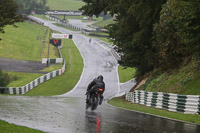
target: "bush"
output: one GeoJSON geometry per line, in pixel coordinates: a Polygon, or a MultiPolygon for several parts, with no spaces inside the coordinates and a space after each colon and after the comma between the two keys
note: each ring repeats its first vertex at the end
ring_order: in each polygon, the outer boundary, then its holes
{"type": "Polygon", "coordinates": [[[200,44],[200,27],[199,23],[200,15],[199,2],[196,1],[198,0],[168,0],[166,4],[164,4],[160,14],[160,22],[154,25],[153,36],[153,43],[154,47],[156,47],[159,59],[158,64],[158,66],[163,68],[164,69],[174,68],[182,62],[184,58],[188,56],[193,55],[198,52],[199,52],[200,44]]]}
{"type": "Polygon", "coordinates": [[[10,82],[10,78],[8,74],[7,73],[3,73],[0,67],[0,86],[2,87],[6,87],[9,83],[10,82]]]}

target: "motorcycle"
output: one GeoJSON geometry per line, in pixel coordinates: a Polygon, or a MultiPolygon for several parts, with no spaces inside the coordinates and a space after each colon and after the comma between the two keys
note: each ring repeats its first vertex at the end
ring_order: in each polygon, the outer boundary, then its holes
{"type": "MultiPolygon", "coordinates": [[[[92,111],[96,109],[99,104],[101,104],[101,103],[103,99],[102,96],[103,98],[102,93],[103,95],[103,89],[99,88],[97,90],[92,93],[91,93],[89,97],[90,97],[88,102],[86,102],[86,108],[87,110],[90,106],[91,108],[92,111]]],[[[87,95],[89,95],[88,93],[87,95]]]]}

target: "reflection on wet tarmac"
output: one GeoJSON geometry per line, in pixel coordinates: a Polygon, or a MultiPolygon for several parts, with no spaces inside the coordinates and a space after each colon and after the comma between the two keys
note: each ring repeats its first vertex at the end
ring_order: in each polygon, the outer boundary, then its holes
{"type": "Polygon", "coordinates": [[[89,129],[86,131],[91,132],[95,132],[96,130],[96,133],[100,133],[101,131],[101,114],[99,113],[94,112],[96,111],[90,111],[86,110],[85,112],[85,116],[86,120],[85,121],[86,125],[86,129],[89,129]]]}
{"type": "Polygon", "coordinates": [[[5,120],[12,123],[21,125],[52,133],[200,133],[200,125],[185,123],[158,117],[136,112],[115,108],[108,105],[104,103],[100,106],[98,106],[97,110],[93,111],[85,109],[85,100],[84,98],[44,97],[34,97],[12,96],[0,96],[0,119],[5,120]]]}

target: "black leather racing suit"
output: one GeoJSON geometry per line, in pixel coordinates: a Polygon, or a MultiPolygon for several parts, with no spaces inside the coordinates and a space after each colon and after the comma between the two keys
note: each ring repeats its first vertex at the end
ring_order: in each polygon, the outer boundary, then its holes
{"type": "MultiPolygon", "coordinates": [[[[89,96],[94,92],[98,89],[100,88],[103,89],[103,93],[105,90],[105,84],[103,80],[104,79],[99,78],[95,78],[88,86],[87,90],[87,94],[89,93],[89,95],[88,94],[87,96],[86,103],[89,99],[89,96]]],[[[102,92],[101,100],[100,105],[103,99],[103,94],[102,92]]]]}

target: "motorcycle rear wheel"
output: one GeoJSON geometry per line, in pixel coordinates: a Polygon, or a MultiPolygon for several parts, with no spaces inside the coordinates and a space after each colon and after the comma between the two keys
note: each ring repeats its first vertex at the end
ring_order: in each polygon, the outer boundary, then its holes
{"type": "Polygon", "coordinates": [[[98,104],[98,98],[97,97],[93,97],[91,100],[91,110],[95,110],[97,108],[98,104]]]}

